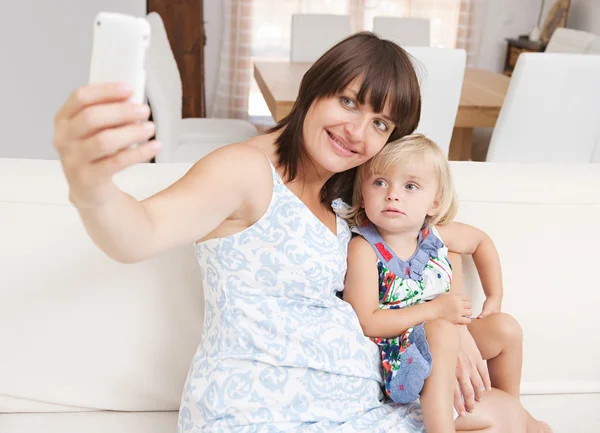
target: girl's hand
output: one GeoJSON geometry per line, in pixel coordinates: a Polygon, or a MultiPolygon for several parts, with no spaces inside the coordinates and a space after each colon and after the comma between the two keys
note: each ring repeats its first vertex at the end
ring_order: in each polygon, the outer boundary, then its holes
{"type": "Polygon", "coordinates": [[[483,305],[480,315],[476,318],[481,319],[491,314],[501,312],[501,308],[502,298],[498,296],[491,296],[487,297],[483,305]]]}
{"type": "Polygon", "coordinates": [[[112,187],[112,178],[114,174],[136,163],[149,161],[158,151],[159,147],[156,142],[145,143],[137,147],[130,147],[136,143],[144,142],[154,135],[154,126],[152,122],[146,122],[151,111],[147,105],[138,105],[127,102],[133,90],[117,83],[88,85],[77,89],[59,110],[54,118],[54,145],[58,152],[70,189],[70,200],[78,206],[95,206],[103,203],[112,187]]]}
{"type": "Polygon", "coordinates": [[[435,307],[437,311],[436,316],[437,318],[446,320],[454,324],[469,324],[472,311],[471,302],[470,298],[468,296],[456,293],[443,293],[431,302],[435,307]]]}

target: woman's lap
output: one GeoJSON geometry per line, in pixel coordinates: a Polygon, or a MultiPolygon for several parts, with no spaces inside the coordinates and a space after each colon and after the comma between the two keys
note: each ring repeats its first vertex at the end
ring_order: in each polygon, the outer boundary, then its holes
{"type": "MultiPolygon", "coordinates": [[[[326,421],[299,423],[267,423],[232,427],[219,422],[210,425],[206,425],[196,431],[206,433],[228,432],[235,433],[278,433],[282,432],[297,433],[356,433],[360,432],[379,433],[393,432],[398,433],[425,433],[419,403],[397,406],[393,404],[384,404],[343,423],[326,421]]],[[[193,429],[179,429],[185,431],[196,433],[197,432],[193,429]]]]}

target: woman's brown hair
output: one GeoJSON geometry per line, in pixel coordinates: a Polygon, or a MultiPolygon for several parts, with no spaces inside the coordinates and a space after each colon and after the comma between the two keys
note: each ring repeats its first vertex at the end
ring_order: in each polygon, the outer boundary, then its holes
{"type": "MultiPolygon", "coordinates": [[[[381,113],[389,99],[392,119],[396,125],[387,142],[393,141],[412,133],[420,122],[421,102],[419,82],[409,56],[402,48],[390,41],[382,39],[371,32],[359,32],[348,37],[335,45],[319,58],[306,73],[302,79],[296,101],[290,113],[268,132],[282,131],[276,141],[279,166],[283,164],[286,181],[294,180],[298,174],[299,163],[306,157],[302,133],[305,116],[313,102],[342,93],[351,82],[358,78],[362,80],[357,102],[370,104],[375,112],[381,113]]],[[[326,182],[321,191],[321,201],[329,205],[337,197],[351,204],[353,183],[357,172],[355,168],[334,175],[326,182]]]]}

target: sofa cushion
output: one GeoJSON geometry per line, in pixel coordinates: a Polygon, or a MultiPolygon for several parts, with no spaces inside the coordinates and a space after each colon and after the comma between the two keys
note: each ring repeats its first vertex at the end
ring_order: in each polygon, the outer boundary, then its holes
{"type": "MultiPolygon", "coordinates": [[[[201,335],[203,302],[200,275],[191,246],[180,247],[147,261],[132,265],[117,264],[103,255],[89,239],[74,208],[68,202],[65,181],[58,161],[0,160],[0,340],[2,347],[0,374],[0,412],[71,411],[93,409],[141,411],[177,411],[188,367],[201,335]]],[[[600,392],[600,348],[596,318],[600,298],[599,281],[596,274],[600,260],[600,235],[594,224],[600,219],[600,170],[598,165],[503,164],[497,163],[451,163],[459,197],[458,220],[473,224],[490,233],[499,250],[504,271],[505,295],[504,310],[516,316],[526,333],[522,391],[527,394],[600,392]],[[574,360],[562,354],[565,347],[576,348],[574,360]]],[[[165,187],[184,174],[190,164],[141,164],[116,176],[119,186],[140,199],[165,187]]],[[[466,285],[479,309],[482,296],[471,259],[466,259],[466,285]]]]}
{"type": "MultiPolygon", "coordinates": [[[[56,410],[46,408],[44,404],[59,405],[64,412],[80,408],[116,410],[178,410],[184,378],[201,335],[203,316],[203,300],[200,274],[192,245],[175,249],[150,260],[131,265],[117,263],[106,257],[89,239],[75,209],[67,202],[67,191],[60,165],[55,161],[32,161],[2,160],[0,164],[0,289],[0,341],[2,345],[0,376],[0,412],[56,410]]],[[[182,166],[147,171],[148,167],[140,166],[119,176],[118,180],[127,186],[128,191],[141,198],[167,185],[183,174],[188,167],[182,166]]]]}

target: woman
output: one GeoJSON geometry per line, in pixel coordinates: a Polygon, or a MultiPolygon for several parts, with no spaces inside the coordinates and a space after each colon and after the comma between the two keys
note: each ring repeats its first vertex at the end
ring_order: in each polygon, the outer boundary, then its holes
{"type": "MultiPolygon", "coordinates": [[[[138,124],[149,116],[148,107],[135,107],[125,102],[131,91],[113,84],[87,86],[76,91],[57,114],[55,140],[70,187],[70,200],[77,208],[91,238],[110,258],[129,263],[146,259],[179,245],[194,242],[203,277],[206,305],[203,335],[191,365],[183,394],[179,420],[180,432],[337,431],[424,431],[417,403],[397,408],[383,401],[377,347],[364,336],[352,308],[335,295],[343,289],[349,228],[331,209],[334,198],[350,199],[355,168],[375,155],[387,142],[413,132],[420,119],[419,83],[407,54],[399,46],[368,33],[358,33],[335,45],[313,65],[302,80],[297,101],[290,115],[265,135],[221,148],[196,163],[185,176],[170,187],[141,202],[119,190],[112,181],[112,175],[133,164],[149,160],[158,150],[156,142],[129,148],[153,135],[152,123],[138,124]]],[[[457,430],[524,431],[524,417],[511,397],[492,390],[477,403],[471,413],[457,420],[457,430]],[[488,405],[504,405],[506,416],[494,420],[488,405]]]]}

